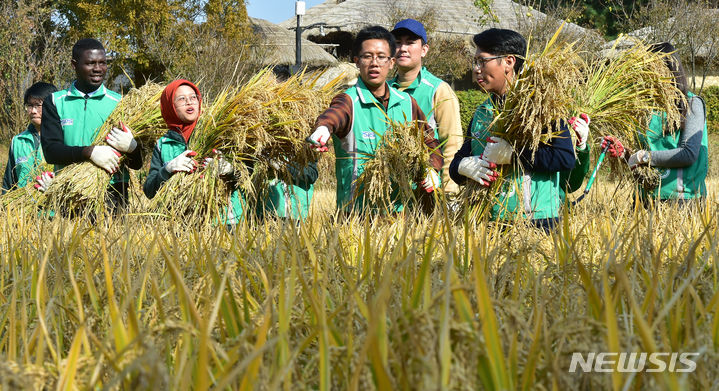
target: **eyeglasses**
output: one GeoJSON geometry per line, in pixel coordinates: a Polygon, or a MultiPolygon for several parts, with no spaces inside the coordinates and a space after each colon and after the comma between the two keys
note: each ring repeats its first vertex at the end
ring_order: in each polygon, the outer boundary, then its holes
{"type": "Polygon", "coordinates": [[[25,109],[29,112],[33,110],[34,109],[38,110],[38,111],[42,109],[42,103],[38,104],[26,104],[24,105],[25,109]]]}
{"type": "Polygon", "coordinates": [[[179,96],[175,97],[174,103],[178,106],[182,106],[195,105],[199,103],[199,97],[195,94],[188,96],[179,96]]]}
{"type": "Polygon", "coordinates": [[[374,60],[376,60],[378,65],[382,66],[387,64],[389,61],[391,57],[382,55],[378,56],[373,56],[372,54],[366,53],[359,57],[361,62],[368,64],[369,64],[374,60]]]}
{"type": "Polygon", "coordinates": [[[507,56],[505,55],[499,55],[501,56],[481,57],[475,57],[472,61],[472,67],[478,69],[483,68],[489,62],[493,60],[503,58],[507,56]]]}

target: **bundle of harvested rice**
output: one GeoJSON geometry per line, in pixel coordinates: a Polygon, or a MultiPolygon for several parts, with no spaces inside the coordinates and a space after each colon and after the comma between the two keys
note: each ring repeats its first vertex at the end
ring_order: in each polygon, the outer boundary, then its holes
{"type": "Polygon", "coordinates": [[[517,151],[529,149],[535,152],[541,142],[547,142],[558,135],[561,122],[571,118],[574,98],[572,91],[583,79],[584,62],[574,44],[556,41],[563,27],[560,27],[541,52],[534,54],[527,54],[521,72],[510,82],[501,107],[496,108],[494,119],[491,125],[493,134],[510,142],[517,151]]]}
{"type": "MultiPolygon", "coordinates": [[[[117,127],[120,122],[131,128],[139,149],[151,150],[156,140],[166,131],[165,124],[160,111],[160,97],[164,86],[149,82],[138,89],[132,89],[125,95],[112,113],[98,131],[92,145],[104,145],[106,136],[113,127],[117,127]]],[[[112,175],[90,162],[83,162],[63,168],[60,172],[56,173],[57,177],[48,190],[44,202],[46,207],[75,211],[81,213],[89,212],[99,214],[103,212],[106,204],[108,186],[112,175]]],[[[120,160],[122,165],[124,155],[120,160]]]]}
{"type": "Polygon", "coordinates": [[[639,138],[640,133],[647,129],[652,112],[663,112],[667,114],[667,129],[677,129],[683,119],[676,103],[687,100],[675,84],[671,71],[665,64],[665,60],[669,54],[651,51],[649,45],[639,40],[633,40],[632,46],[627,49],[619,50],[616,45],[623,40],[621,36],[605,58],[599,58],[589,64],[586,71],[586,81],[574,89],[575,97],[574,113],[587,113],[591,119],[591,132],[595,136],[617,135],[624,145],[633,149],[640,149],[639,138]]]}
{"type": "MultiPolygon", "coordinates": [[[[36,180],[29,180],[27,184],[23,187],[14,187],[4,194],[0,199],[0,204],[5,207],[11,207],[15,209],[26,207],[36,207],[44,202],[45,194],[39,191],[35,188],[36,180]]],[[[45,172],[53,172],[53,166],[43,162],[34,169],[30,175],[30,178],[33,179],[45,172]]]]}
{"type": "Polygon", "coordinates": [[[389,129],[381,136],[375,152],[359,158],[366,159],[363,166],[363,171],[356,180],[357,196],[364,195],[365,201],[390,211],[393,201],[400,201],[404,203],[415,198],[412,186],[425,178],[426,171],[429,167],[429,157],[433,151],[425,144],[424,135],[424,124],[417,121],[401,123],[388,119],[389,129]]]}

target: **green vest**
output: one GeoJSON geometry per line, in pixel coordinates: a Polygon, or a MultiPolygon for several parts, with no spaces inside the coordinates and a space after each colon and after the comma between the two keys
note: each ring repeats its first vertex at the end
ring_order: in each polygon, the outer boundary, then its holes
{"type": "MultiPolygon", "coordinates": [[[[514,163],[505,170],[503,181],[500,186],[500,192],[495,197],[495,201],[492,207],[491,219],[495,220],[499,219],[508,220],[517,218],[520,212],[522,217],[533,219],[544,219],[558,217],[560,209],[563,203],[564,193],[560,187],[560,171],[550,173],[538,172],[523,173],[521,169],[514,163]]],[[[494,107],[490,97],[476,109],[471,124],[471,145],[472,155],[478,156],[483,153],[487,137],[492,136],[489,126],[494,118],[494,107]]]]}
{"type": "MultiPolygon", "coordinates": [[[[170,137],[166,134],[157,141],[156,149],[154,153],[159,153],[161,158],[162,166],[159,170],[165,170],[164,165],[187,150],[187,145],[182,137],[179,133],[175,132],[179,137],[174,138],[170,137]]],[[[224,224],[237,224],[242,220],[244,199],[239,193],[238,189],[234,189],[230,195],[229,205],[222,218],[224,224]]]]}
{"type": "MultiPolygon", "coordinates": [[[[85,99],[85,94],[76,89],[74,82],[70,88],[53,93],[52,98],[57,110],[63,132],[64,142],[66,146],[88,146],[92,144],[100,128],[110,115],[121,99],[121,95],[108,89],[103,85],[89,97],[85,99]]],[[[120,171],[112,176],[111,183],[129,182],[129,172],[125,166],[121,165],[120,171]]],[[[61,170],[65,165],[55,165],[55,171],[61,170]]]]}
{"type": "MultiPolygon", "coordinates": [[[[439,134],[437,130],[437,124],[434,111],[434,99],[436,92],[443,81],[431,73],[423,66],[417,77],[403,92],[406,92],[416,100],[418,105],[427,118],[427,122],[435,132],[435,138],[439,139],[441,146],[445,140],[439,138],[439,134]]],[[[397,76],[390,81],[390,85],[398,90],[399,82],[397,76]]]]}
{"type": "MultiPolygon", "coordinates": [[[[696,160],[691,166],[679,168],[670,168],[656,167],[661,172],[661,185],[648,194],[641,188],[642,197],[647,195],[652,198],[665,200],[670,199],[689,199],[705,197],[707,193],[705,180],[708,170],[708,134],[706,120],[705,121],[700,149],[696,160]]],[[[649,129],[639,138],[643,145],[653,151],[659,151],[679,148],[680,132],[674,132],[663,134],[666,118],[666,113],[654,113],[650,121],[649,129]]],[[[690,92],[687,97],[691,100],[695,95],[690,92]]]]}
{"type": "Polygon", "coordinates": [[[38,175],[37,169],[44,161],[39,135],[33,124],[30,124],[26,130],[12,138],[11,145],[11,149],[13,154],[12,158],[15,164],[14,168],[17,181],[16,185],[18,188],[25,187],[29,181],[32,181],[34,176],[38,175]]]}
{"type": "MultiPolygon", "coordinates": [[[[382,103],[377,100],[367,88],[361,79],[358,79],[357,84],[344,92],[352,99],[352,122],[350,132],[340,140],[336,135],[332,135],[335,149],[336,159],[335,167],[337,182],[337,206],[346,210],[357,209],[362,209],[366,206],[363,195],[355,189],[355,182],[357,178],[363,171],[363,166],[368,156],[374,153],[381,138],[388,129],[388,119],[398,122],[404,122],[412,120],[412,105],[410,96],[387,85],[389,92],[389,100],[387,112],[385,112],[382,103]],[[353,206],[351,203],[357,193],[358,194],[353,206]]],[[[395,211],[400,211],[404,208],[400,201],[395,201],[395,211]]]]}
{"type": "Polygon", "coordinates": [[[282,218],[291,218],[297,220],[304,220],[308,215],[313,193],[313,184],[307,190],[299,186],[287,184],[279,179],[274,179],[269,184],[266,195],[262,201],[257,204],[257,213],[260,215],[270,213],[282,218]]]}

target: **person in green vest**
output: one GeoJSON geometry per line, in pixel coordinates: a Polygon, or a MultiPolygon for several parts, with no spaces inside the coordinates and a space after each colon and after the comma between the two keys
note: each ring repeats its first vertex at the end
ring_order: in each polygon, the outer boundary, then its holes
{"type": "MultiPolygon", "coordinates": [[[[496,220],[512,221],[519,218],[529,219],[537,228],[549,231],[557,225],[568,187],[568,174],[576,168],[575,147],[569,132],[568,121],[562,121],[559,129],[553,131],[558,133],[558,137],[554,137],[547,143],[541,143],[533,156],[528,147],[516,153],[507,141],[492,135],[490,128],[495,108],[501,105],[508,85],[521,70],[527,45],[523,36],[513,30],[492,28],[473,36],[477,48],[473,62],[473,71],[477,82],[482,89],[490,94],[489,98],[478,107],[469,125],[464,143],[450,164],[450,175],[455,182],[462,186],[469,179],[487,187],[499,178],[496,169],[499,165],[508,165],[504,171],[505,176],[491,210],[491,219],[496,220]]],[[[589,117],[581,116],[572,120],[575,133],[579,128],[584,139],[576,147],[585,147],[588,133],[589,117]]]]}
{"type": "MultiPolygon", "coordinates": [[[[387,119],[402,123],[411,120],[425,122],[425,144],[433,150],[429,162],[432,169],[429,169],[425,178],[419,185],[430,193],[440,182],[438,171],[442,169],[443,159],[438,150],[439,142],[434,135],[434,130],[426,124],[426,118],[413,97],[390,86],[387,82],[387,76],[395,63],[396,44],[394,36],[387,30],[379,26],[371,26],[363,29],[358,33],[353,45],[353,55],[360,74],[356,85],[349,88],[344,92],[334,97],[329,108],[319,116],[314,126],[315,130],[307,139],[317,151],[327,152],[327,142],[332,138],[335,151],[335,173],[337,181],[337,207],[347,212],[354,210],[361,210],[374,205],[367,205],[361,193],[356,188],[356,179],[362,173],[366,155],[374,153],[382,136],[388,129],[387,119]]],[[[403,205],[398,199],[394,204],[394,211],[402,211],[403,205]]]]}
{"type": "MultiPolygon", "coordinates": [[[[57,91],[56,87],[50,83],[38,82],[28,88],[24,94],[24,105],[30,122],[25,130],[11,139],[8,154],[8,160],[2,182],[2,194],[16,187],[20,188],[25,186],[33,180],[32,176],[38,173],[40,165],[45,161],[40,144],[40,138],[43,104],[43,100],[51,94],[57,91]]],[[[45,191],[54,178],[53,172],[45,171],[36,176],[35,188],[41,191],[45,191]]]]}
{"type": "MultiPolygon", "coordinates": [[[[151,199],[155,196],[165,182],[172,176],[178,173],[188,173],[194,171],[197,167],[197,163],[193,158],[198,154],[187,147],[189,143],[200,115],[202,101],[200,92],[196,85],[187,80],[179,79],[167,85],[160,98],[161,113],[168,127],[166,134],[158,140],[152,156],[150,168],[143,186],[143,191],[146,196],[151,199]]],[[[218,168],[217,173],[227,184],[231,189],[228,210],[223,212],[224,216],[222,223],[228,225],[235,225],[243,218],[243,201],[239,191],[235,189],[234,170],[231,164],[223,158],[221,152],[217,151],[214,158],[206,158],[203,164],[209,164],[212,159],[218,159],[218,168]]]]}
{"type": "Polygon", "coordinates": [[[71,64],[77,77],[67,89],[56,92],[48,96],[43,103],[41,130],[41,143],[46,162],[55,165],[55,172],[70,164],[89,161],[113,175],[109,185],[109,209],[116,213],[127,205],[129,176],[128,168],[139,170],[142,166],[142,148],[138,148],[131,131],[112,130],[113,139],[107,141],[110,145],[91,145],[99,129],[120,101],[121,95],[105,87],[104,80],[107,70],[107,61],[104,46],[96,39],[81,39],[73,45],[71,64]],[[121,164],[119,160],[123,153],[127,157],[121,164]]]}
{"type": "Polygon", "coordinates": [[[441,172],[441,187],[450,198],[458,192],[458,186],[451,178],[449,174],[449,165],[462,144],[463,138],[461,123],[459,100],[450,85],[428,71],[423,65],[423,59],[430,49],[425,28],[421,22],[413,19],[406,19],[397,23],[391,31],[397,41],[397,51],[395,56],[397,67],[397,76],[388,82],[391,86],[401,91],[406,92],[414,98],[425,115],[429,124],[435,131],[435,137],[440,141],[440,150],[445,160],[441,172]]]}
{"type": "Polygon", "coordinates": [[[656,112],[652,114],[648,128],[641,134],[640,141],[643,148],[636,151],[630,151],[622,146],[620,141],[612,138],[615,143],[619,144],[617,148],[624,150],[622,156],[630,168],[634,169],[641,165],[647,165],[659,169],[661,177],[660,186],[648,192],[642,188],[638,189],[640,198],[646,206],[651,200],[670,201],[683,204],[697,200],[703,203],[707,194],[705,179],[708,171],[708,136],[705,103],[701,97],[690,92],[685,71],[673,45],[667,42],[652,45],[651,49],[656,52],[669,54],[665,59],[665,63],[672,73],[677,87],[687,98],[687,103],[678,100],[677,104],[683,119],[680,129],[666,129],[666,113],[656,112]]]}
{"type": "Polygon", "coordinates": [[[304,167],[290,161],[271,161],[270,164],[273,170],[277,172],[284,168],[289,172],[291,179],[289,183],[279,178],[274,178],[269,181],[267,192],[264,197],[257,203],[256,212],[258,216],[263,217],[269,215],[273,215],[280,218],[288,218],[294,220],[303,220],[307,218],[314,190],[314,184],[318,177],[317,162],[311,162],[304,167]]]}

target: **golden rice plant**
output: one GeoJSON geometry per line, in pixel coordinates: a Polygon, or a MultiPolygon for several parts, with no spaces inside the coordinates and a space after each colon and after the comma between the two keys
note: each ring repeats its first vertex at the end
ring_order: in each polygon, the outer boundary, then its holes
{"type": "MultiPolygon", "coordinates": [[[[105,138],[113,127],[117,127],[121,121],[131,129],[138,144],[138,148],[142,148],[145,155],[152,148],[156,140],[164,134],[166,127],[160,111],[160,97],[164,87],[151,81],[138,89],[133,88],[121,100],[105,122],[98,130],[92,145],[105,145],[105,138]]],[[[82,213],[89,212],[100,214],[105,208],[107,197],[107,191],[111,178],[111,174],[89,162],[83,162],[70,165],[56,173],[56,178],[46,193],[44,205],[59,210],[75,211],[82,213]]],[[[124,159],[124,155],[120,160],[120,165],[124,159]]]]}
{"type": "Polygon", "coordinates": [[[591,119],[590,129],[595,139],[610,135],[618,136],[624,145],[635,150],[640,148],[639,135],[647,129],[653,112],[662,112],[667,114],[667,129],[678,129],[682,121],[682,116],[676,103],[687,99],[677,87],[671,72],[665,64],[665,59],[671,54],[652,52],[649,45],[641,41],[620,36],[605,57],[596,58],[588,64],[585,73],[586,81],[578,85],[573,89],[575,97],[572,113],[587,113],[591,119]],[[617,45],[629,39],[633,46],[626,49],[619,49],[617,45]]]}
{"type": "Polygon", "coordinates": [[[0,197],[0,205],[6,207],[19,208],[23,207],[30,208],[38,206],[44,202],[45,194],[39,191],[34,187],[36,183],[35,178],[44,172],[51,172],[54,170],[53,166],[48,164],[43,161],[30,173],[28,183],[23,187],[14,187],[0,197]]]}
{"type": "Polygon", "coordinates": [[[413,184],[417,184],[424,179],[429,166],[429,157],[433,151],[425,144],[424,122],[412,121],[402,123],[388,119],[388,129],[382,134],[376,133],[379,140],[377,147],[373,152],[356,158],[363,160],[362,172],[356,180],[357,197],[361,195],[370,203],[386,210],[392,210],[393,201],[400,200],[404,203],[415,199],[413,184]]]}

